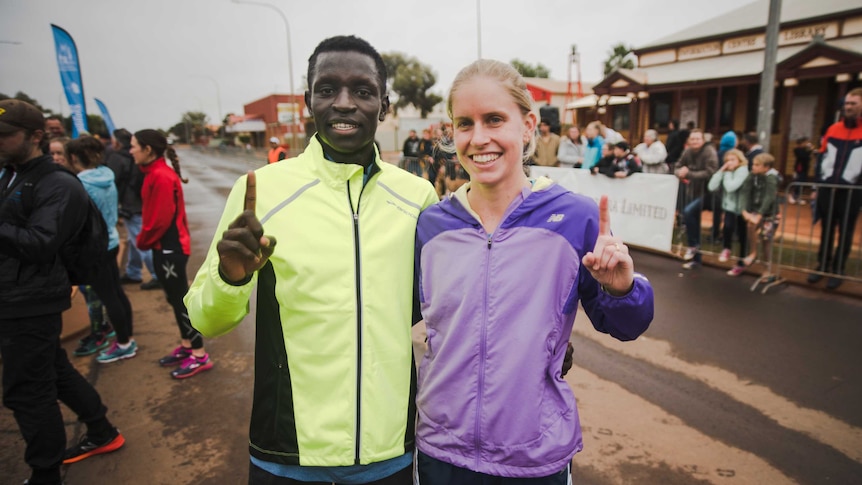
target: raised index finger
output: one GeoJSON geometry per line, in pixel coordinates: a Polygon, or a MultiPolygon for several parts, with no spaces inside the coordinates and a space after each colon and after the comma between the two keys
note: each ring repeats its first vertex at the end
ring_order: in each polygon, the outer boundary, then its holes
{"type": "Polygon", "coordinates": [[[610,218],[608,206],[608,199],[607,195],[602,195],[600,199],[599,206],[599,235],[611,235],[610,226],[610,218]]]}
{"type": "Polygon", "coordinates": [[[247,172],[247,177],[246,190],[244,202],[244,210],[250,210],[254,213],[256,206],[256,177],[254,171],[251,170],[247,172]]]}

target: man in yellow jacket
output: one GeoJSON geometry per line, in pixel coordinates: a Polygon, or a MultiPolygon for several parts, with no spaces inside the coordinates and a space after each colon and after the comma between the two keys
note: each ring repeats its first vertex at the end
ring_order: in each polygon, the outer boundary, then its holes
{"type": "Polygon", "coordinates": [[[224,334],[234,328],[247,314],[252,290],[257,287],[255,383],[250,431],[251,484],[318,482],[392,484],[411,484],[415,405],[415,369],[412,358],[411,324],[419,319],[414,300],[414,237],[418,213],[439,199],[430,183],[381,160],[373,142],[376,129],[388,110],[385,64],[377,51],[364,40],[351,36],[338,36],[320,42],[309,60],[307,101],[318,130],[303,153],[289,162],[268,165],[239,179],[230,194],[211,248],[185,299],[193,325],[207,337],[224,334]]]}

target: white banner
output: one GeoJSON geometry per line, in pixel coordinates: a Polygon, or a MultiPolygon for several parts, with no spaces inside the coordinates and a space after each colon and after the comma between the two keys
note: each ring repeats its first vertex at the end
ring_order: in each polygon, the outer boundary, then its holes
{"type": "Polygon", "coordinates": [[[601,174],[591,175],[590,170],[552,167],[531,166],[531,177],[547,176],[563,187],[594,199],[597,203],[602,195],[608,196],[612,232],[628,244],[671,252],[675,212],[679,181],[675,176],[664,174],[653,174],[637,173],[623,179],[611,178],[601,174]]]}

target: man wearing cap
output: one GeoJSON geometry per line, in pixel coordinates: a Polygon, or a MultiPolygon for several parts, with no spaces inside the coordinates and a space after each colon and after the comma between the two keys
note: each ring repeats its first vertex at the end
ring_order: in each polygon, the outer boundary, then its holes
{"type": "Polygon", "coordinates": [[[0,357],[3,361],[2,382],[4,405],[12,410],[25,442],[25,460],[32,469],[28,484],[60,484],[60,463],[73,463],[93,455],[117,450],[125,441],[106,417],[106,408],[97,392],[70,363],[59,339],[62,327],[62,312],[71,307],[69,279],[58,252],[83,224],[87,213],[88,195],[78,179],[55,169],[50,155],[43,155],[42,149],[47,143],[44,117],[37,108],[20,100],[9,99],[0,101],[0,244],[0,357]],[[87,427],[87,432],[78,444],[67,450],[64,423],[57,399],[66,404],[87,427]]]}
{"type": "Polygon", "coordinates": [[[269,141],[270,141],[270,149],[268,153],[268,163],[271,164],[283,160],[287,157],[287,151],[279,142],[279,137],[271,137],[269,141]]]}

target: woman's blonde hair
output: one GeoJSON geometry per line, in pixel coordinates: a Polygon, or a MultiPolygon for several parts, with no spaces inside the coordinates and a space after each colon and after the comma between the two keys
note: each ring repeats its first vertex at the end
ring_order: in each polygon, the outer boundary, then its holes
{"type": "MultiPolygon", "coordinates": [[[[496,80],[507,89],[512,99],[519,108],[523,116],[527,116],[532,110],[532,99],[527,88],[525,81],[518,71],[509,64],[494,60],[486,59],[479,59],[465,67],[457,74],[450,89],[447,101],[447,112],[450,118],[453,119],[453,98],[458,89],[466,82],[477,77],[485,77],[496,80]]],[[[535,129],[529,133],[529,142],[525,144],[524,152],[522,158],[525,163],[533,156],[536,146],[535,129]]],[[[442,147],[447,151],[454,152],[454,144],[450,147],[442,147]]]]}
{"type": "Polygon", "coordinates": [[[724,155],[723,162],[726,162],[728,156],[732,155],[736,157],[739,163],[734,171],[740,167],[744,164],[747,164],[747,159],[744,153],[740,150],[735,148],[727,151],[724,155]]]}

